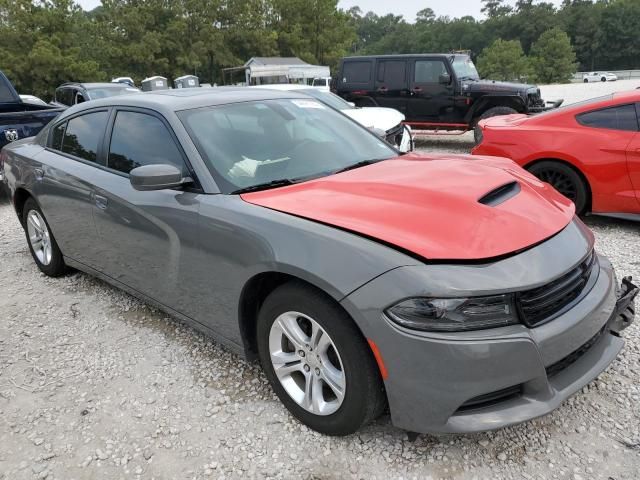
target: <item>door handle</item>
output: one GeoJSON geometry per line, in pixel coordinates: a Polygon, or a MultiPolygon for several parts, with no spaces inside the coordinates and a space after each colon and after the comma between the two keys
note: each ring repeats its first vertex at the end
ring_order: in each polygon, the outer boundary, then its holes
{"type": "Polygon", "coordinates": [[[95,194],[94,195],[94,202],[97,208],[104,210],[106,209],[108,204],[108,200],[107,197],[101,195],[95,194]]]}

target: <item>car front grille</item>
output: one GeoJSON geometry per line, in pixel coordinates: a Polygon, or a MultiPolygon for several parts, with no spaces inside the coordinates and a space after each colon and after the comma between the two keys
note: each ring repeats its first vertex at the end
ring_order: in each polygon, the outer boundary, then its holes
{"type": "Polygon", "coordinates": [[[478,396],[467,401],[458,408],[457,412],[462,412],[491,406],[501,402],[515,398],[522,394],[522,385],[516,385],[510,387],[478,396]]]}
{"type": "Polygon", "coordinates": [[[561,277],[543,286],[517,294],[516,296],[519,313],[523,323],[529,327],[535,327],[543,324],[552,319],[581,298],[586,289],[593,270],[597,262],[597,256],[593,250],[586,259],[579,265],[561,277]]]}
{"type": "Polygon", "coordinates": [[[399,147],[401,144],[404,131],[404,127],[403,124],[399,124],[386,132],[386,136],[385,138],[387,142],[397,147],[399,147]]]}
{"type": "Polygon", "coordinates": [[[598,331],[595,335],[579,348],[573,352],[550,366],[546,367],[546,373],[548,378],[550,378],[564,370],[577,361],[593,347],[603,335],[606,329],[606,325],[598,331]]]}

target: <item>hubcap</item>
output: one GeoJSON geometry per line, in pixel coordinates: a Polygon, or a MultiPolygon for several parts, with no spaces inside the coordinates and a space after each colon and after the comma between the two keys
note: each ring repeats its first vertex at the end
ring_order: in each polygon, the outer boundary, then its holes
{"type": "Polygon", "coordinates": [[[343,401],[346,390],[346,379],[343,366],[338,352],[332,340],[326,332],[318,323],[308,316],[298,312],[286,312],[277,317],[270,330],[269,341],[270,358],[276,374],[281,384],[290,397],[305,410],[317,415],[330,415],[339,409],[343,401]]]}
{"type": "Polygon", "coordinates": [[[52,247],[50,235],[46,224],[43,218],[38,211],[32,210],[28,213],[27,220],[27,232],[31,246],[36,257],[41,264],[46,266],[50,264],[52,259],[52,247]]]}
{"type": "Polygon", "coordinates": [[[542,170],[537,175],[539,179],[552,185],[555,189],[566,197],[575,202],[577,199],[577,189],[573,180],[563,173],[555,170],[542,170]]]}

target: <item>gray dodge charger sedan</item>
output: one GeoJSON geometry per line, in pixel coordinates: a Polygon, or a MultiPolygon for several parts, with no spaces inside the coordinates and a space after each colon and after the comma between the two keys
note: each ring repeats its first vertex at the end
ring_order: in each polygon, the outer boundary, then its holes
{"type": "Polygon", "coordinates": [[[572,202],[510,161],[491,157],[403,154],[339,112],[308,97],[291,92],[221,88],[155,92],[97,100],[67,109],[36,137],[14,142],[0,153],[0,177],[5,181],[37,267],[48,276],[62,276],[70,267],[92,274],[153,304],[210,335],[240,354],[260,361],[275,392],[293,415],[318,432],[335,435],[351,434],[388,408],[394,425],[415,432],[470,432],[504,427],[548,413],[606,369],[624,346],[620,332],[633,321],[636,288],[628,277],[618,283],[610,262],[594,251],[594,236],[576,216],[572,202]]]}

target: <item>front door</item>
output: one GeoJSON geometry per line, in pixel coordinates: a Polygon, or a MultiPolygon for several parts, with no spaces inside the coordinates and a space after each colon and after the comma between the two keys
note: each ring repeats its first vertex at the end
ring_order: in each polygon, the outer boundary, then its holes
{"type": "Polygon", "coordinates": [[[403,59],[386,59],[377,61],[376,67],[374,87],[374,96],[377,104],[382,107],[393,108],[403,113],[406,113],[407,103],[409,92],[407,82],[407,61],[403,59]]]}
{"type": "Polygon", "coordinates": [[[185,176],[193,176],[170,128],[163,118],[154,113],[137,109],[123,110],[116,111],[106,138],[107,168],[98,172],[94,180],[94,215],[100,248],[100,271],[114,279],[178,311],[182,310],[181,305],[188,296],[186,291],[188,283],[183,280],[198,255],[198,228],[199,194],[196,190],[170,189],[143,192],[135,190],[130,184],[129,173],[133,168],[151,164],[171,164],[180,168],[185,176]]]}
{"type": "Polygon", "coordinates": [[[407,110],[407,121],[414,122],[445,123],[454,123],[461,120],[454,118],[454,89],[453,78],[444,59],[433,59],[423,58],[410,61],[410,95],[407,110]],[[443,75],[449,75],[449,83],[442,83],[443,75]]]}

